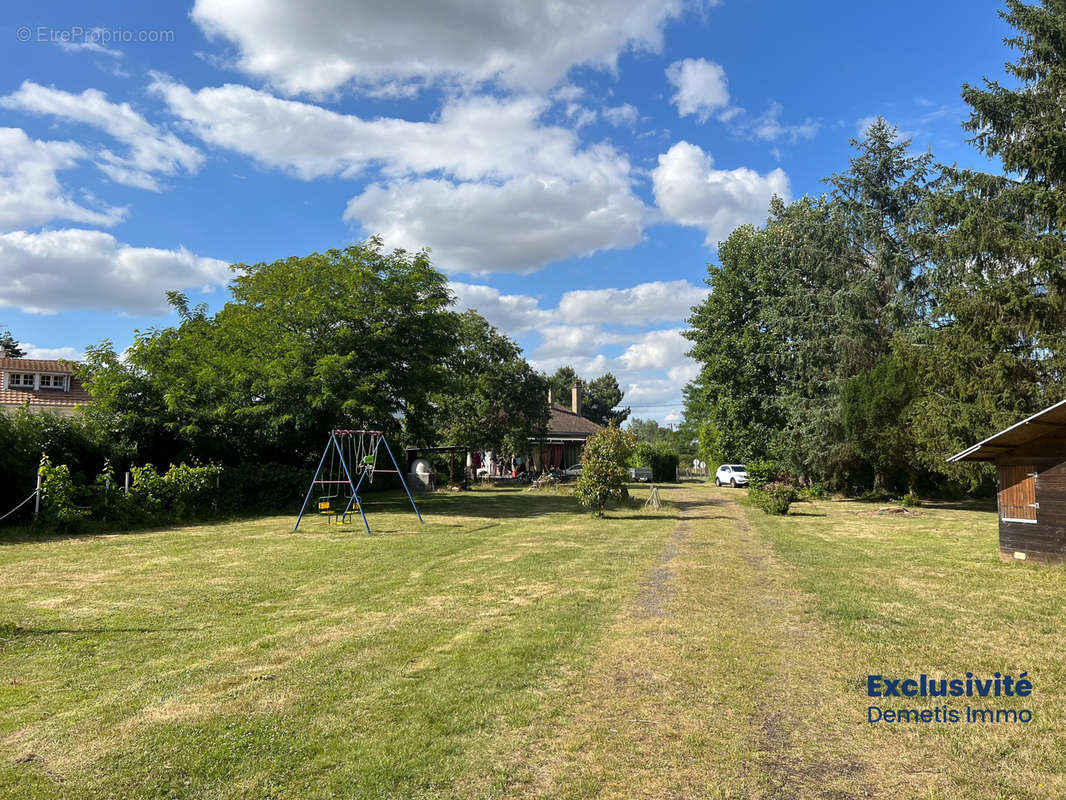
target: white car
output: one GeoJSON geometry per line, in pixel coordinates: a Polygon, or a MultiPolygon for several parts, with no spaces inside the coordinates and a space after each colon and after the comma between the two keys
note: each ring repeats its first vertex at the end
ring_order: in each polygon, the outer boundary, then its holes
{"type": "Polygon", "coordinates": [[[737,465],[723,465],[718,468],[715,477],[715,486],[721,486],[727,484],[734,488],[742,486],[747,486],[749,482],[748,474],[744,465],[737,465]]]}

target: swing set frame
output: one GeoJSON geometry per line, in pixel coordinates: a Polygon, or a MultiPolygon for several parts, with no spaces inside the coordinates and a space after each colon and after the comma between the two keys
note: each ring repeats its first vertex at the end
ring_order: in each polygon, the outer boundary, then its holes
{"type": "MultiPolygon", "coordinates": [[[[358,492],[368,476],[371,484],[375,473],[388,473],[397,475],[420,523],[424,521],[395,458],[382,431],[338,429],[332,429],[292,532],[297,530],[303,518],[315,486],[327,486],[336,487],[338,491],[324,498],[329,499],[338,495],[340,488],[347,486],[351,493],[343,510],[334,510],[331,504],[321,513],[329,517],[330,524],[336,518],[336,525],[350,522],[354,516],[353,509],[359,513],[367,534],[372,535],[358,492]],[[360,463],[347,456],[341,442],[342,438],[360,436],[360,453],[364,436],[369,436],[372,443],[372,451],[362,458],[360,463]],[[376,469],[376,461],[378,452],[383,444],[394,469],[376,469]],[[321,479],[322,470],[328,456],[332,456],[329,480],[321,479]],[[333,479],[333,468],[338,461],[344,480],[333,479]],[[353,480],[353,467],[358,474],[358,480],[353,480]]],[[[354,452],[353,439],[349,438],[349,455],[354,452]]]]}

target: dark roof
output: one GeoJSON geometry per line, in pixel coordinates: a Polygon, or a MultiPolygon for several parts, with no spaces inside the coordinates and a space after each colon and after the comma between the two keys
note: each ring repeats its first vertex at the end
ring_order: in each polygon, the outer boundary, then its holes
{"type": "MultiPolygon", "coordinates": [[[[91,401],[91,397],[73,374],[73,363],[69,361],[14,358],[0,358],[0,378],[4,372],[19,372],[65,374],[70,376],[70,391],[50,390],[0,389],[0,406],[19,406],[28,402],[31,407],[68,407],[86,405],[91,401]]],[[[0,387],[4,384],[0,381],[0,387]]]]}
{"type": "Polygon", "coordinates": [[[553,402],[551,408],[551,415],[547,430],[549,437],[556,436],[579,439],[583,439],[603,428],[594,422],[574,413],[569,408],[553,402]]]}
{"type": "Polygon", "coordinates": [[[1050,433],[1066,429],[1066,399],[1041,411],[948,458],[948,462],[992,462],[998,457],[1050,433]]]}

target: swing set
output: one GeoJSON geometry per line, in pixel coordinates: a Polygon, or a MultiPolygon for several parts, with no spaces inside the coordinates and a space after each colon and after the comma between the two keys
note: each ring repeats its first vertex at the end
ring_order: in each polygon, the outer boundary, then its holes
{"type": "Polygon", "coordinates": [[[327,519],[327,524],[345,525],[353,523],[355,511],[359,513],[368,536],[371,532],[358,493],[365,481],[370,486],[376,473],[396,474],[408,497],[419,521],[424,521],[382,431],[333,429],[330,435],[293,529],[294,533],[298,528],[316,488],[320,486],[316,511],[327,519]],[[394,468],[390,469],[378,469],[375,464],[382,444],[394,468]]]}

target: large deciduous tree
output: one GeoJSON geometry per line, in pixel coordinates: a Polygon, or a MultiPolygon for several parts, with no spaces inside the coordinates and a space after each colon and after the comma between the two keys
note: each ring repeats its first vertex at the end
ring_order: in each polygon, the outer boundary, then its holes
{"type": "Polygon", "coordinates": [[[445,276],[433,268],[426,253],[385,252],[378,239],[336,250],[235,268],[231,302],[212,317],[202,308],[190,309],[183,295],[170,296],[180,318],[179,326],[141,333],[122,361],[106,346],[91,353],[83,372],[95,400],[95,411],[137,446],[138,452],[162,460],[161,451],[229,462],[258,459],[292,462],[319,449],[324,432],[333,426],[381,429],[422,440],[433,422],[429,397],[447,384],[444,361],[456,348],[459,319],[448,307],[451,301],[445,276]]]}
{"type": "Polygon", "coordinates": [[[520,348],[475,312],[469,311],[459,317],[457,347],[445,361],[446,388],[430,397],[435,412],[438,437],[441,442],[500,452],[525,453],[529,438],[544,436],[549,415],[546,399],[548,381],[532,369],[522,356],[520,348]]]}

